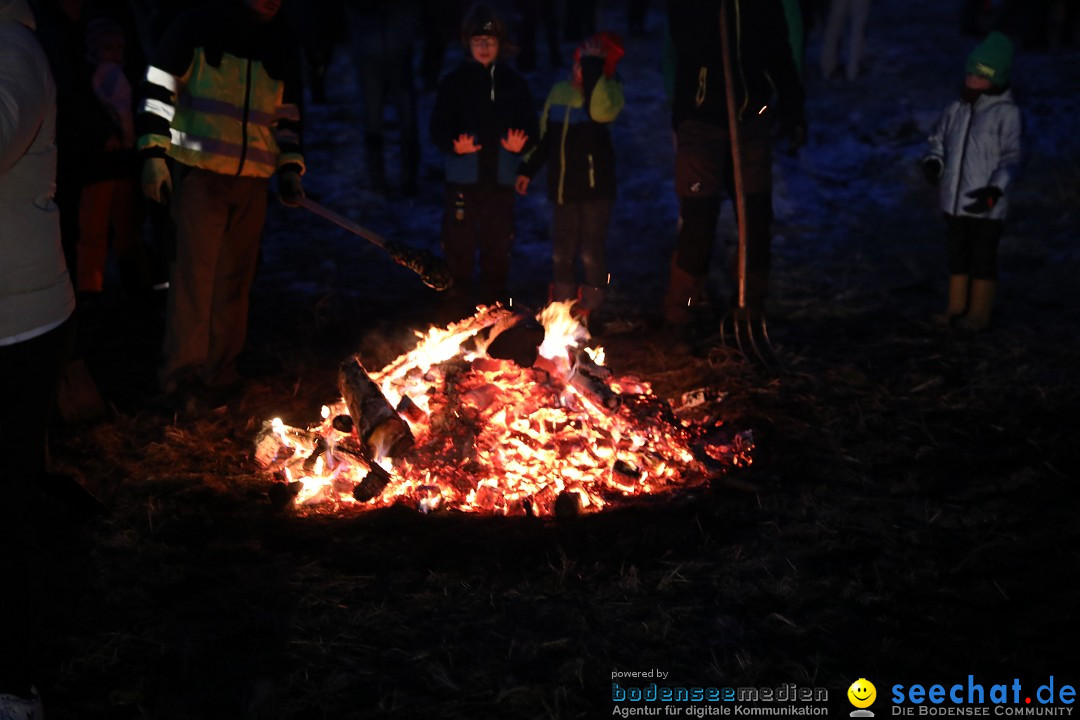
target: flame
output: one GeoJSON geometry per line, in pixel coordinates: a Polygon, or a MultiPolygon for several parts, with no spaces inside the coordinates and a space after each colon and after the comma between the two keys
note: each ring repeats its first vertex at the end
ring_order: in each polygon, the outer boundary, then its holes
{"type": "Polygon", "coordinates": [[[537,317],[546,330],[536,366],[527,368],[489,356],[479,333],[491,324],[476,321],[492,308],[478,308],[477,315],[445,328],[417,332],[418,345],[371,376],[392,406],[397,407],[416,439],[411,449],[396,458],[382,458],[375,468],[357,442],[344,400],[323,406],[320,423],[305,430],[288,426],[277,417],[266,424],[256,443],[256,459],[294,493],[296,505],[321,508],[380,507],[404,501],[426,513],[443,509],[496,513],[550,515],[558,511],[595,512],[617,499],[699,484],[709,477],[708,467],[749,465],[753,444],[748,431],[720,442],[703,443],[705,430],[677,420],[667,403],[653,395],[648,384],[635,379],[615,377],[603,364],[603,348],[588,347],[589,333],[571,314],[571,302],[550,304],[537,317]],[[377,490],[368,498],[361,490],[369,485],[377,490]]]}

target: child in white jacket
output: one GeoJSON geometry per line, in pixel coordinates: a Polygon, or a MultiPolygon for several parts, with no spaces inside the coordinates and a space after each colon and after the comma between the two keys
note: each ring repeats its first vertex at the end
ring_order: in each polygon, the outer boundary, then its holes
{"type": "Polygon", "coordinates": [[[967,60],[965,85],[962,97],[948,106],[929,139],[930,149],[922,161],[922,168],[929,182],[939,187],[939,202],[946,219],[948,259],[950,276],[948,305],[945,311],[932,317],[935,323],[977,331],[989,327],[998,274],[998,246],[1003,233],[1009,191],[1018,173],[1021,155],[1021,116],[1009,86],[1013,49],[1011,41],[1002,33],[992,32],[976,47],[967,60]]]}

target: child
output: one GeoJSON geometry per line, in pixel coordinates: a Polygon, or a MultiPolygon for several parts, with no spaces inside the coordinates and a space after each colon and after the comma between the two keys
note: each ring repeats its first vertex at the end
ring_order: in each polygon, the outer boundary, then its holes
{"type": "Polygon", "coordinates": [[[921,164],[929,183],[938,187],[941,208],[945,215],[950,279],[946,312],[933,316],[934,323],[978,331],[989,326],[997,279],[997,252],[1007,209],[1007,193],[1018,173],[1020,157],[1021,117],[1009,86],[1013,48],[1008,36],[992,31],[967,59],[965,86],[961,98],[948,106],[929,139],[930,151],[921,164]]]}
{"type": "Polygon", "coordinates": [[[505,299],[513,234],[514,182],[521,155],[530,138],[536,138],[536,107],[526,80],[502,62],[509,50],[506,28],[501,19],[485,6],[479,4],[465,20],[461,37],[468,56],[441,81],[432,112],[430,131],[433,142],[445,155],[446,184],[442,239],[444,252],[455,284],[446,297],[448,313],[469,313],[476,300],[485,304],[505,299]],[[480,290],[478,297],[471,296],[475,256],[479,250],[480,290]]]}
{"type": "Polygon", "coordinates": [[[110,228],[122,276],[128,291],[134,294],[147,292],[151,282],[148,262],[142,243],[140,198],[136,177],[139,167],[135,149],[132,88],[122,69],[126,40],[119,25],[111,19],[101,17],[92,20],[87,25],[86,42],[93,91],[100,105],[97,110],[102,120],[87,125],[95,130],[86,140],[95,150],[96,159],[86,164],[90,170],[84,179],[79,212],[80,231],[77,246],[77,288],[80,293],[100,293],[103,289],[110,228]]]}
{"type": "Polygon", "coordinates": [[[516,185],[517,191],[524,196],[532,178],[547,161],[551,163],[548,174],[548,196],[554,204],[553,233],[553,279],[550,289],[550,301],[577,299],[576,312],[586,320],[602,303],[607,277],[605,258],[606,233],[616,190],[615,160],[609,127],[624,106],[623,86],[615,76],[616,65],[624,53],[621,39],[613,33],[598,33],[576,50],[571,78],[557,83],[549,93],[540,118],[541,139],[522,167],[516,185]],[[575,276],[575,263],[579,258],[583,269],[584,283],[579,286],[575,276]]]}

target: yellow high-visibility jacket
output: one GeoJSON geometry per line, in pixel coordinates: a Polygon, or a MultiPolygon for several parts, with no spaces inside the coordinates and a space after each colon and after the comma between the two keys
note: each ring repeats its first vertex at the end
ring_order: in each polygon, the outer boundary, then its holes
{"type": "Polygon", "coordinates": [[[186,165],[226,175],[268,177],[283,166],[291,165],[303,173],[304,165],[300,141],[300,87],[298,50],[280,16],[269,22],[259,22],[238,2],[225,7],[214,5],[192,9],[178,17],[167,30],[147,71],[137,118],[138,148],[144,156],[168,156],[186,165]]]}

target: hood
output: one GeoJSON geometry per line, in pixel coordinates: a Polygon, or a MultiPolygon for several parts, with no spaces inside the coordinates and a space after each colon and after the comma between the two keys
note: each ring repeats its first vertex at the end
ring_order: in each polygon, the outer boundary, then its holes
{"type": "Polygon", "coordinates": [[[0,0],[0,22],[18,22],[32,29],[36,27],[33,14],[27,0],[0,0]]]}

